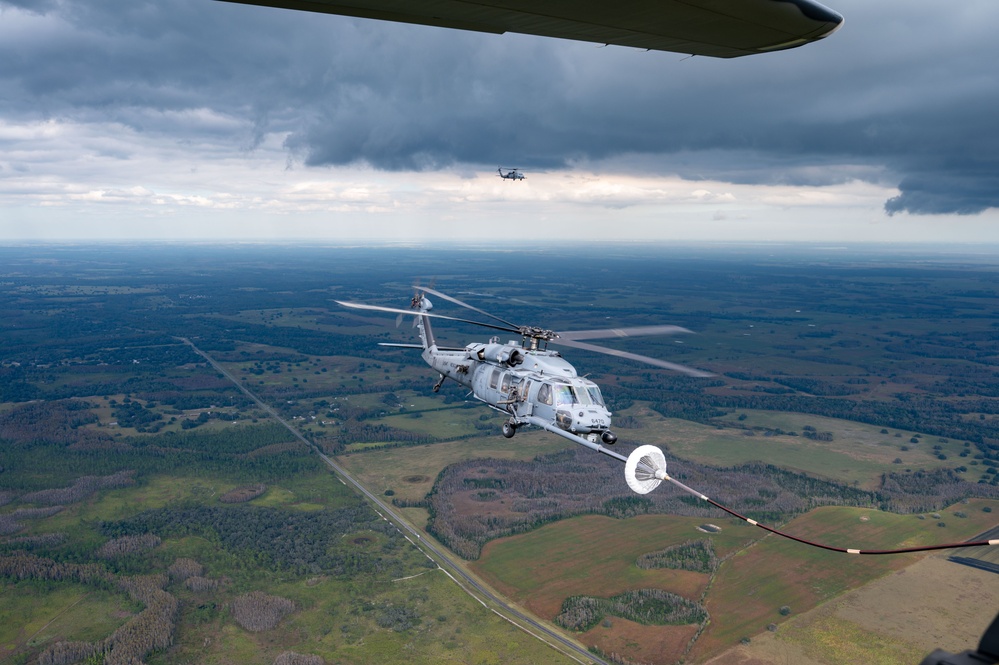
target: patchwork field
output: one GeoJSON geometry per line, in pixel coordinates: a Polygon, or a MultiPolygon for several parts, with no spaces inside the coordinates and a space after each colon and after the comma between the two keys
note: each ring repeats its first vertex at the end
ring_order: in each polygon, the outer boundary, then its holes
{"type": "MultiPolygon", "coordinates": [[[[788,606],[795,612],[805,610],[911,564],[922,558],[918,554],[887,556],[854,556],[820,550],[782,539],[771,535],[727,562],[721,568],[707,600],[709,612],[725,620],[712,622],[692,653],[700,659],[737,643],[740,639],[763,632],[768,624],[782,622],[779,607],[788,606]]],[[[994,513],[982,512],[985,502],[971,502],[939,513],[947,520],[920,519],[912,515],[902,516],[878,511],[833,507],[818,509],[789,523],[783,529],[793,535],[835,546],[862,549],[884,549],[960,541],[976,535],[987,525],[994,523],[994,513]],[[954,511],[964,512],[968,518],[952,518],[954,511]]]]}
{"type": "MultiPolygon", "coordinates": [[[[688,655],[695,663],[766,631],[767,624],[783,625],[787,618],[778,611],[786,605],[797,615],[921,560],[919,555],[879,556],[853,556],[819,550],[773,536],[741,522],[726,519],[713,521],[722,527],[721,533],[708,535],[696,529],[704,520],[664,516],[644,516],[623,520],[589,516],[562,521],[529,533],[489,542],[480,560],[468,565],[499,590],[544,618],[553,619],[568,596],[581,595],[607,597],[636,588],[661,588],[697,601],[702,598],[712,618],[688,655]],[[715,575],[674,570],[643,570],[634,565],[638,555],[687,540],[709,537],[723,563],[715,575]]],[[[941,519],[903,516],[871,510],[833,507],[817,509],[791,522],[784,529],[792,534],[837,546],[879,549],[964,540],[995,524],[994,514],[981,510],[988,505],[999,509],[999,502],[976,500],[940,512],[941,519]],[[952,516],[956,511],[968,515],[963,518],[952,516]]],[[[696,630],[640,627],[615,617],[609,626],[601,624],[578,638],[608,654],[626,643],[643,644],[625,634],[674,635],[669,647],[656,656],[641,650],[650,663],[673,663],[678,645],[685,647],[696,630]]]]}
{"type": "Polygon", "coordinates": [[[953,653],[975,648],[999,605],[999,581],[994,574],[947,561],[945,553],[926,558],[785,622],[775,633],[765,632],[753,637],[751,643],[733,648],[708,661],[709,665],[763,665],[767,663],[799,663],[803,665],[835,665],[864,662],[907,665],[919,662],[937,647],[953,653]]]}

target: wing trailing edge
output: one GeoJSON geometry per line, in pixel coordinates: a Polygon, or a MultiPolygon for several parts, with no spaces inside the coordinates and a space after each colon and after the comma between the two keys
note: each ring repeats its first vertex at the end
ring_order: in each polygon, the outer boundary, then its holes
{"type": "Polygon", "coordinates": [[[839,28],[843,21],[843,16],[813,0],[618,0],[611,2],[604,0],[223,0],[230,2],[498,34],[509,32],[722,58],[730,58],[793,48],[824,38],[839,28]]]}

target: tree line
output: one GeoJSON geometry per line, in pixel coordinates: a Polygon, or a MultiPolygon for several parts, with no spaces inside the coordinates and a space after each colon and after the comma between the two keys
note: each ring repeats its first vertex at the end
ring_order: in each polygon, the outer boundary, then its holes
{"type": "Polygon", "coordinates": [[[114,438],[103,432],[73,427],[75,412],[64,402],[23,404],[0,416],[0,470],[10,498],[29,495],[21,501],[70,503],[96,490],[123,486],[146,475],[179,471],[256,482],[270,482],[276,479],[315,471],[320,463],[304,445],[279,446],[296,441],[284,427],[275,423],[248,424],[204,431],[167,432],[154,435],[114,438]]]}

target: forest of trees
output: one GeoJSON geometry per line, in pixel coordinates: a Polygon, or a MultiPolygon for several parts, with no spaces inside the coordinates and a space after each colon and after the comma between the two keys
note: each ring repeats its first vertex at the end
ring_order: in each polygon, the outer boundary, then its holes
{"type": "Polygon", "coordinates": [[[605,599],[585,596],[573,596],[565,599],[555,620],[556,624],[573,631],[583,632],[598,624],[606,616],[611,615],[646,625],[672,625],[699,624],[707,619],[707,611],[698,603],[673,593],[658,589],[639,589],[605,599]]]}
{"type": "Polygon", "coordinates": [[[315,460],[305,446],[267,448],[274,445],[295,441],[284,427],[274,423],[246,424],[205,431],[166,432],[153,435],[112,438],[109,434],[72,426],[72,416],[78,412],[70,407],[73,400],[20,405],[0,415],[0,436],[8,442],[0,448],[0,469],[15,469],[19,472],[4,475],[6,492],[20,497],[20,501],[45,504],[74,502],[96,490],[132,484],[138,476],[184,469],[207,475],[222,475],[262,482],[315,470],[315,460]],[[266,448],[267,454],[249,454],[266,448]]]}
{"type": "Polygon", "coordinates": [[[269,595],[259,591],[253,591],[234,598],[231,603],[231,611],[234,619],[241,627],[253,632],[273,629],[286,616],[295,611],[295,603],[285,598],[269,595]]]}
{"type": "Polygon", "coordinates": [[[379,518],[367,504],[359,500],[355,505],[342,508],[308,512],[283,510],[246,504],[214,506],[196,504],[143,511],[127,519],[100,524],[101,532],[110,539],[151,534],[162,538],[195,535],[211,539],[239,557],[245,566],[276,570],[288,570],[300,574],[314,574],[320,572],[340,576],[395,569],[400,563],[394,558],[359,550],[344,543],[343,536],[353,531],[370,530],[384,535],[386,553],[403,546],[403,540],[398,531],[379,518]]]}
{"type": "Polygon", "coordinates": [[[720,562],[714,552],[712,541],[707,539],[685,541],[680,544],[644,554],[637,559],[636,564],[639,568],[646,569],[666,568],[705,573],[713,573],[717,568],[720,562]]]}

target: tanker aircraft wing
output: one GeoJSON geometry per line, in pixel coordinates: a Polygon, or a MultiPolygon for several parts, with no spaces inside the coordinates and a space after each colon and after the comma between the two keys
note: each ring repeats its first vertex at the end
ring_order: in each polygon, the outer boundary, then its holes
{"type": "Polygon", "coordinates": [[[239,3],[501,34],[511,32],[713,57],[729,58],[797,47],[829,35],[843,23],[843,16],[813,0],[225,0],[239,3]]]}

